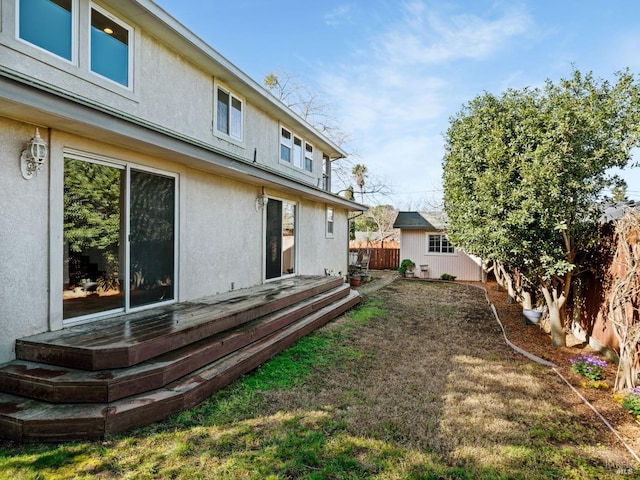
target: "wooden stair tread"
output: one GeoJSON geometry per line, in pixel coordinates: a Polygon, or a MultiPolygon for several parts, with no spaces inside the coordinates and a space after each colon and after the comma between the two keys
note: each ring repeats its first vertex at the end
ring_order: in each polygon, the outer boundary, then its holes
{"type": "Polygon", "coordinates": [[[99,439],[110,433],[115,433],[141,426],[157,421],[197,404],[239,376],[253,369],[315,329],[349,309],[360,301],[358,292],[350,291],[348,296],[320,309],[289,325],[259,340],[205,366],[161,388],[107,403],[79,404],[54,404],[0,392],[0,436],[13,440],[25,442],[34,441],[63,441],[75,439],[99,439]]]}
{"type": "Polygon", "coordinates": [[[88,324],[74,326],[58,331],[48,332],[16,340],[16,355],[18,359],[88,370],[99,370],[128,367],[189,344],[296,303],[308,297],[340,286],[344,281],[338,277],[296,277],[259,286],[204,298],[194,302],[185,302],[115,317],[88,324]]]}
{"type": "Polygon", "coordinates": [[[133,366],[127,368],[90,371],[20,360],[13,361],[0,368],[0,390],[6,392],[48,401],[54,403],[64,403],[109,402],[148,390],[157,389],[194,370],[280,329],[312,312],[330,305],[349,295],[349,285],[343,284],[336,288],[316,295],[288,307],[243,324],[230,331],[222,332],[133,366]]]}

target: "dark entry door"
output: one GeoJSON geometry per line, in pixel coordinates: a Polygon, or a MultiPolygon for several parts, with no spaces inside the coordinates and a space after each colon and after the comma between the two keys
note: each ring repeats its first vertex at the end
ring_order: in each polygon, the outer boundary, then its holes
{"type": "Polygon", "coordinates": [[[282,274],[282,202],[270,198],[267,204],[266,233],[266,279],[279,278],[282,274]]]}

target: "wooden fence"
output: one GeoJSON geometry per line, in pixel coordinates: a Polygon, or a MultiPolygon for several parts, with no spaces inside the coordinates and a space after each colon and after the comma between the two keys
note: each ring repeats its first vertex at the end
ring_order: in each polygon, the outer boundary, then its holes
{"type": "MultiPolygon", "coordinates": [[[[400,261],[400,249],[378,248],[368,249],[371,255],[369,265],[369,269],[378,270],[395,270],[399,267],[400,261]]],[[[349,252],[358,252],[359,256],[363,253],[367,252],[367,248],[350,248],[349,252]]]]}

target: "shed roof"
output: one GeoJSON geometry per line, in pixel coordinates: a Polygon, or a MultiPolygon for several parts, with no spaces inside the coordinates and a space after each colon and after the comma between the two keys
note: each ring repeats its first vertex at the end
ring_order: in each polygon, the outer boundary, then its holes
{"type": "Polygon", "coordinates": [[[413,211],[409,212],[399,212],[392,228],[420,230],[444,230],[446,227],[446,214],[443,212],[422,212],[413,211]]]}

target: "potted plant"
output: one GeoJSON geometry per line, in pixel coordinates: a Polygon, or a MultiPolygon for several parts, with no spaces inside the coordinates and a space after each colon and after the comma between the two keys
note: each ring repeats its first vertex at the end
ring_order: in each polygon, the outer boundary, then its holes
{"type": "Polygon", "coordinates": [[[412,260],[408,259],[404,259],[400,264],[398,271],[400,274],[406,277],[413,277],[413,273],[416,265],[412,260]]]}

